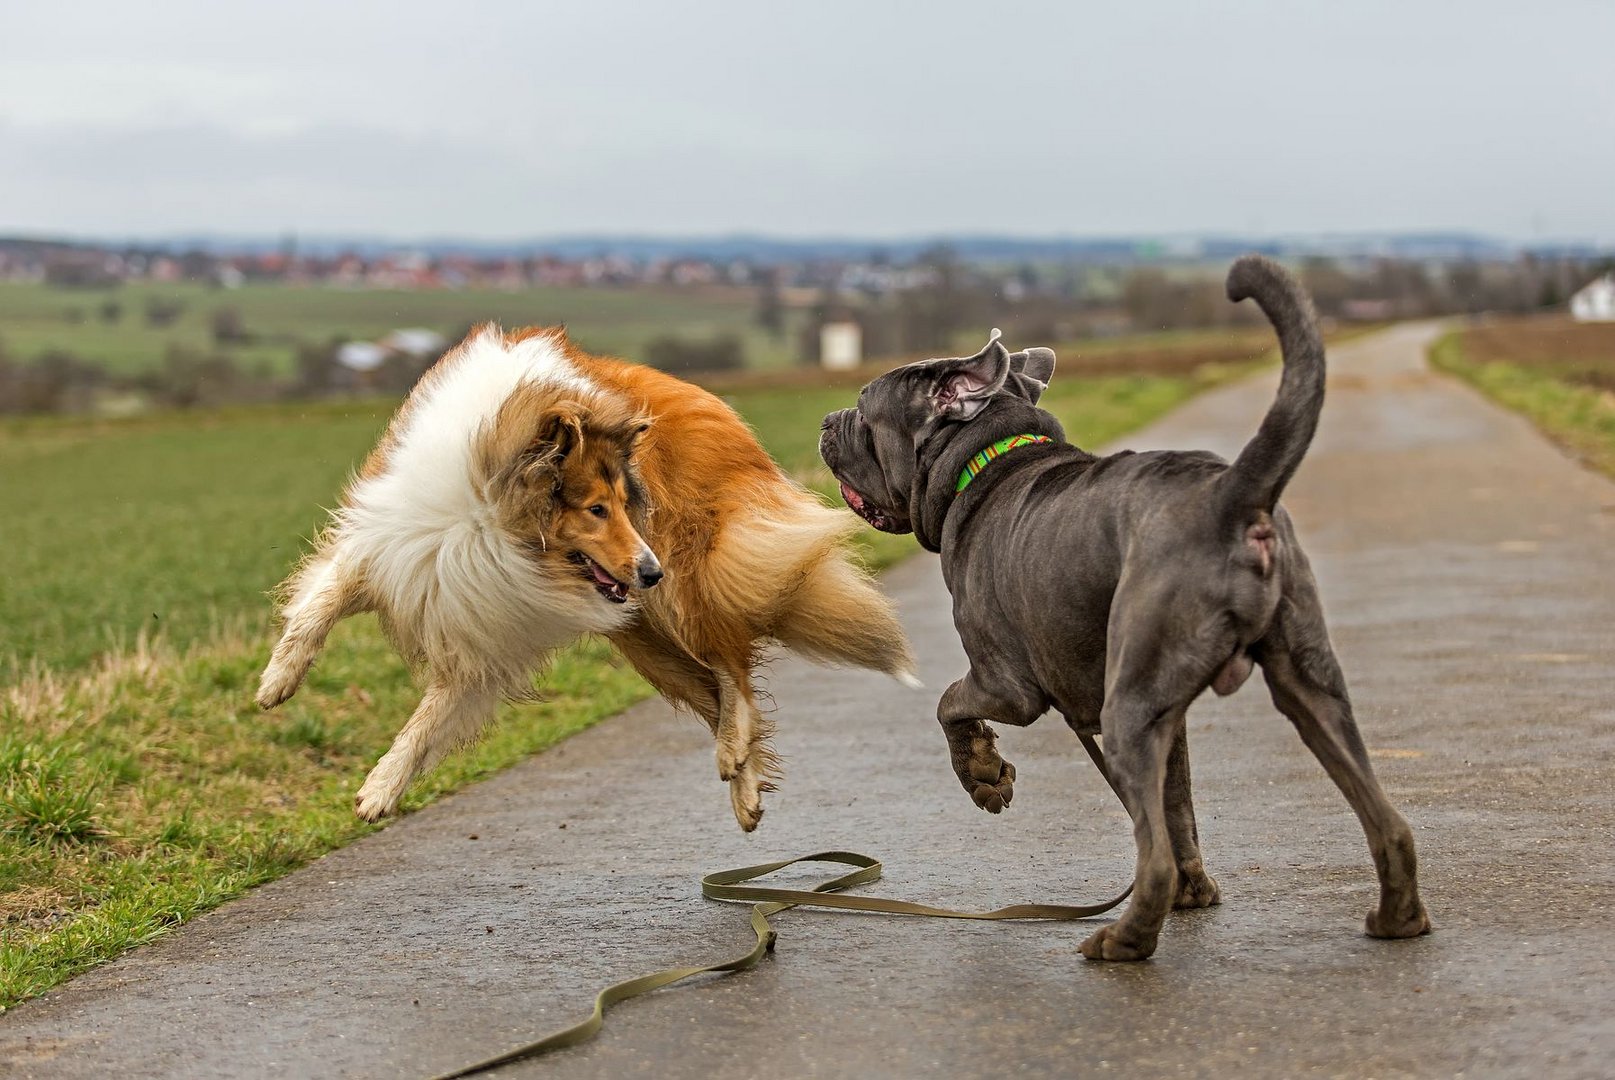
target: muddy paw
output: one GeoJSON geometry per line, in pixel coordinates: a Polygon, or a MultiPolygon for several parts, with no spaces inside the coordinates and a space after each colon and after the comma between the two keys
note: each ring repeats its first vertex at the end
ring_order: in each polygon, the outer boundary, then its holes
{"type": "Polygon", "coordinates": [[[1370,937],[1388,939],[1402,939],[1414,937],[1430,932],[1432,925],[1426,910],[1421,902],[1415,898],[1410,906],[1404,906],[1388,911],[1383,908],[1370,913],[1366,919],[1365,930],[1370,937]]]}
{"type": "Polygon", "coordinates": [[[973,726],[949,729],[950,746],[956,775],[977,806],[991,813],[999,813],[1012,802],[1015,771],[1013,765],[1003,760],[996,750],[996,738],[983,722],[976,721],[973,726]]]}
{"type": "Polygon", "coordinates": [[[1012,802],[1015,768],[1011,763],[1001,760],[994,754],[995,767],[972,764],[967,789],[976,805],[990,813],[998,814],[1012,802]]]}
{"type": "Polygon", "coordinates": [[[1203,908],[1220,904],[1220,890],[1215,880],[1201,870],[1197,872],[1179,870],[1179,886],[1173,905],[1174,909],[1186,909],[1203,908]]]}
{"type": "Polygon", "coordinates": [[[732,808],[737,822],[742,830],[748,833],[756,829],[764,812],[761,800],[761,785],[753,771],[744,769],[730,780],[730,793],[732,808]]]}
{"type": "Polygon", "coordinates": [[[399,800],[395,794],[391,796],[380,790],[374,790],[367,784],[355,796],[354,805],[356,815],[365,821],[373,823],[385,817],[391,816],[397,812],[399,800]]]}
{"type": "Polygon", "coordinates": [[[300,684],[301,679],[285,665],[272,662],[262,675],[261,682],[255,696],[255,702],[261,709],[268,710],[275,708],[293,696],[300,684]]]}
{"type": "Polygon", "coordinates": [[[1118,922],[1102,927],[1083,942],[1079,948],[1082,955],[1089,960],[1122,961],[1135,961],[1147,959],[1155,951],[1156,943],[1153,937],[1147,941],[1130,939],[1119,929],[1122,924],[1118,922]]]}

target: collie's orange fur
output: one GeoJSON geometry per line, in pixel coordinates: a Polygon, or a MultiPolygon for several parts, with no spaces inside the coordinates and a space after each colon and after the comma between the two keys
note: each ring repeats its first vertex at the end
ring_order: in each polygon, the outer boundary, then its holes
{"type": "Polygon", "coordinates": [[[500,697],[520,696],[549,651],[581,632],[601,632],[665,698],[705,719],[717,740],[717,764],[742,829],[754,829],[779,769],[751,680],[761,654],[774,641],[821,661],[869,667],[912,680],[913,658],[889,605],[847,555],[843,542],[859,524],[848,511],[832,510],[783,474],[734,411],[712,394],[657,370],[585,353],[554,328],[506,333],[484,326],[423,377],[348,490],[330,528],[285,587],[285,631],[265,674],[258,701],[269,708],[294,692],[333,622],[358,610],[375,610],[402,653],[425,671],[423,704],[359,792],[358,811],[370,819],[392,811],[409,780],[482,728],[500,697]],[[464,475],[443,461],[464,441],[464,475]]]}

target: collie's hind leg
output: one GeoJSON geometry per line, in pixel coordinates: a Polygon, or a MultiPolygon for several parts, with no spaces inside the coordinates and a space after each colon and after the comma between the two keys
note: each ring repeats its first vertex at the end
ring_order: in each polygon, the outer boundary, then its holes
{"type": "Polygon", "coordinates": [[[763,814],[761,793],[774,790],[779,773],[779,761],[768,742],[774,728],[758,709],[748,669],[738,674],[718,671],[721,709],[718,731],[717,759],[720,777],[730,782],[732,810],[743,831],[755,830],[763,814]]]}
{"type": "Polygon", "coordinates": [[[705,665],[647,620],[611,636],[612,642],[637,671],[674,705],[688,707],[704,719],[717,742],[717,760],[720,777],[730,783],[732,805],[737,821],[746,832],[755,828],[762,814],[761,793],[773,789],[772,779],[778,764],[768,746],[758,744],[771,730],[756,708],[748,667],[739,667],[725,674],[705,665]]]}
{"type": "Polygon", "coordinates": [[[612,643],[637,672],[649,682],[661,696],[676,707],[686,707],[702,718],[716,738],[721,722],[720,687],[713,671],[698,661],[668,635],[660,631],[647,619],[609,636],[612,643]]]}
{"type": "Polygon", "coordinates": [[[287,584],[291,598],[284,608],[284,626],[282,634],[263,673],[255,699],[260,708],[271,709],[287,700],[296,692],[336,623],[367,608],[362,581],[348,569],[341,559],[339,550],[329,550],[315,556],[296,572],[287,584]]]}
{"type": "Polygon", "coordinates": [[[915,688],[919,685],[913,653],[891,604],[866,575],[837,553],[816,564],[793,595],[775,629],[775,636],[788,647],[814,659],[882,671],[915,688]]]}
{"type": "Polygon", "coordinates": [[[360,818],[372,822],[395,812],[406,789],[416,776],[434,766],[454,748],[474,740],[492,718],[503,695],[484,686],[467,686],[434,679],[429,685],[417,710],[373,769],[355,797],[355,811],[360,818]]]}

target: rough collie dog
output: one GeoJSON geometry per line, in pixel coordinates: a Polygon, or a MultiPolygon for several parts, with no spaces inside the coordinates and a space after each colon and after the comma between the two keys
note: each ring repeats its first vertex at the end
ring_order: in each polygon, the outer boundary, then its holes
{"type": "Polygon", "coordinates": [[[488,324],[474,331],[423,376],[355,477],[313,550],[280,589],[283,629],[255,699],[271,709],[295,693],[336,621],[374,610],[390,639],[426,684],[422,702],[356,794],[356,813],[368,821],[392,814],[413,778],[480,733],[502,700],[525,697],[551,651],[586,633],[603,634],[664,697],[704,718],[717,740],[718,774],[730,783],[732,808],[743,830],[755,829],[780,768],[751,681],[763,650],[776,641],[820,661],[869,667],[912,682],[914,660],[890,606],[844,551],[853,516],[827,507],[781,472],[737,415],[716,396],[656,370],[584,353],[557,328],[505,332],[488,324]]]}

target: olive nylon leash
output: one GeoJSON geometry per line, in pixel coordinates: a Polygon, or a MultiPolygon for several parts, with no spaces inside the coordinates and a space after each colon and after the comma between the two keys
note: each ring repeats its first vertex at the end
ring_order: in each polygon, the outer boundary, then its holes
{"type": "MultiPolygon", "coordinates": [[[[966,912],[883,898],[834,894],[881,879],[882,863],[869,856],[853,852],[827,851],[779,861],[711,873],[701,879],[702,896],[715,900],[753,903],[750,921],[757,942],[746,954],[712,965],[671,968],[607,986],[595,996],[592,1014],[581,1022],[485,1060],[436,1076],[432,1080],[451,1080],[484,1072],[522,1059],[586,1042],[602,1028],[606,1008],[619,1002],[702,974],[746,971],[757,965],[774,947],[777,935],[768,921],[770,915],[798,906],[951,919],[986,920],[1079,920],[1103,914],[1120,905],[1132,893],[1132,885],[1110,901],[1089,905],[1019,904],[983,912],[966,912]],[[855,868],[805,891],[744,884],[800,863],[833,863],[855,868]]],[[[1082,735],[1081,742],[1114,792],[1115,788],[1101,753],[1091,736],[1082,735]]]]}

